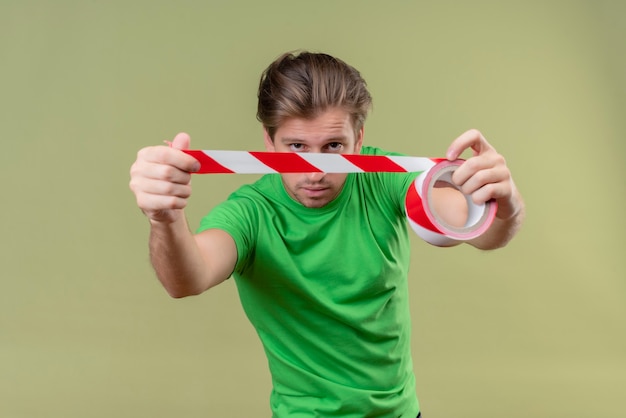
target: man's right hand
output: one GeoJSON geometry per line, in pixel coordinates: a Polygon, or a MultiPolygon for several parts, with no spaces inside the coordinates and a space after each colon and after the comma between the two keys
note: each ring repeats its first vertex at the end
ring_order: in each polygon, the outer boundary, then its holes
{"type": "Polygon", "coordinates": [[[198,170],[200,165],[196,159],[182,152],[183,149],[189,149],[190,143],[190,137],[185,133],[179,133],[174,139],[170,146],[155,146],[143,148],[138,152],[137,157],[130,170],[131,179],[129,186],[135,195],[138,206],[151,221],[161,223],[171,223],[183,217],[182,209],[184,209],[191,194],[191,173],[198,170]]]}

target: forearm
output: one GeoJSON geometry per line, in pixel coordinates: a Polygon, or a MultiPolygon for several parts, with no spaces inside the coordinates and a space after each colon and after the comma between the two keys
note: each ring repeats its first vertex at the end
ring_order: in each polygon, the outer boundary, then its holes
{"type": "Polygon", "coordinates": [[[149,245],[151,262],[160,281],[170,296],[177,298],[199,294],[208,289],[207,269],[206,264],[184,217],[182,216],[173,222],[162,222],[150,221],[151,227],[149,245]]]}

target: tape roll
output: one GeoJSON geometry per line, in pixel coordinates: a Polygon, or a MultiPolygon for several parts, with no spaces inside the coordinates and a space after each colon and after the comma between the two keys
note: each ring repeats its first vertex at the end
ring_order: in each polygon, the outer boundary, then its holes
{"type": "Polygon", "coordinates": [[[432,192],[438,182],[443,182],[460,191],[459,187],[452,182],[452,173],[464,162],[460,160],[454,161],[438,160],[432,168],[421,173],[410,186],[405,199],[405,205],[408,222],[416,234],[428,243],[439,246],[450,246],[462,241],[466,241],[476,238],[484,233],[492,225],[498,207],[495,201],[489,201],[483,204],[475,204],[469,195],[464,195],[467,204],[468,214],[465,224],[460,228],[449,224],[439,216],[434,208],[432,192]]]}

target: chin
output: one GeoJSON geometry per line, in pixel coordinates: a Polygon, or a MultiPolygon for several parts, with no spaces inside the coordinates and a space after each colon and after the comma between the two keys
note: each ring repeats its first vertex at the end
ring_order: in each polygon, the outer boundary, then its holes
{"type": "Polygon", "coordinates": [[[330,202],[326,200],[320,200],[304,199],[299,202],[304,206],[308,208],[321,208],[325,206],[330,202]]]}
{"type": "Polygon", "coordinates": [[[314,201],[312,202],[307,202],[303,203],[304,206],[308,208],[321,208],[328,204],[328,202],[320,202],[314,201]]]}

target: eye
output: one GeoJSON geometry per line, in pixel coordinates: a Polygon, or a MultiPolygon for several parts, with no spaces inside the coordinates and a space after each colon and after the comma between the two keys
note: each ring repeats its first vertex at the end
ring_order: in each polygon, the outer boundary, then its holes
{"type": "Polygon", "coordinates": [[[290,150],[294,152],[300,152],[304,150],[304,145],[301,143],[290,143],[289,146],[290,150]]]}
{"type": "Polygon", "coordinates": [[[341,152],[343,149],[343,143],[339,142],[332,142],[328,144],[327,145],[327,149],[331,152],[341,152]]]}

